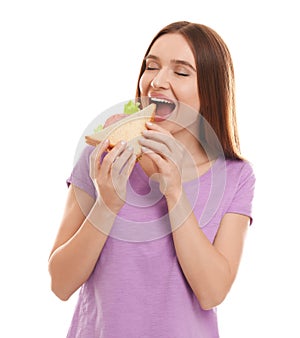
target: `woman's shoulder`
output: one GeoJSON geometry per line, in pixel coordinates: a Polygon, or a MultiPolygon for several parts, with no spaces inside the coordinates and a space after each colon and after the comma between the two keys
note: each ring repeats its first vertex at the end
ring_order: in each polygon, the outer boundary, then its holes
{"type": "Polygon", "coordinates": [[[226,168],[227,172],[231,172],[233,174],[238,173],[236,172],[242,173],[247,176],[250,175],[254,175],[254,168],[253,163],[248,160],[244,159],[233,160],[231,159],[227,159],[225,160],[226,168]]]}
{"type": "Polygon", "coordinates": [[[233,190],[238,190],[243,187],[247,190],[251,191],[255,188],[256,180],[255,172],[253,164],[248,160],[242,160],[226,160],[226,177],[227,185],[233,190]]]}

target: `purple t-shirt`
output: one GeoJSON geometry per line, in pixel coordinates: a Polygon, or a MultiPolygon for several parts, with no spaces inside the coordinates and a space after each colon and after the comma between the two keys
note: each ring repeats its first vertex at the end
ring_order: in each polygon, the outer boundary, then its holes
{"type": "MultiPolygon", "coordinates": [[[[177,259],[172,237],[165,198],[160,192],[158,184],[149,179],[137,162],[128,182],[126,203],[118,215],[93,272],[85,284],[81,287],[74,315],[67,338],[215,338],[219,337],[216,309],[202,310],[197,299],[184,276],[177,259]]],[[[252,166],[247,162],[218,159],[207,173],[183,185],[202,230],[209,240],[213,242],[222,218],[226,213],[237,213],[249,216],[252,222],[251,212],[255,181],[252,166]]],[[[67,182],[84,190],[95,199],[96,193],[89,175],[89,157],[93,147],[87,146],[83,151],[67,182]]]]}

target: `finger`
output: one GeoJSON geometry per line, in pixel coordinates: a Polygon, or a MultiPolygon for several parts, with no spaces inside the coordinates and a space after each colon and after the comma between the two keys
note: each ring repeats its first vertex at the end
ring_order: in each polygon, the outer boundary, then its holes
{"type": "Polygon", "coordinates": [[[146,128],[147,126],[148,130],[152,130],[167,134],[170,134],[169,131],[163,128],[157,124],[150,122],[146,122],[146,128]]]}
{"type": "Polygon", "coordinates": [[[103,173],[108,174],[111,168],[112,163],[115,161],[116,161],[116,159],[123,151],[125,149],[126,143],[125,141],[121,141],[117,143],[112,149],[104,158],[101,165],[103,172],[103,173]]]}
{"type": "Polygon", "coordinates": [[[117,161],[114,162],[112,166],[112,174],[111,176],[112,184],[120,199],[124,201],[125,196],[124,195],[124,190],[126,186],[129,177],[133,169],[134,165],[136,162],[136,156],[133,152],[133,150],[125,150],[117,161]],[[128,156],[126,161],[122,166],[121,163],[125,157],[125,152],[128,156]]]}
{"type": "Polygon", "coordinates": [[[159,169],[162,169],[165,163],[165,159],[159,154],[155,152],[151,149],[148,148],[144,146],[141,147],[142,153],[142,154],[147,156],[156,164],[159,169]]]}
{"type": "Polygon", "coordinates": [[[142,132],[142,136],[143,134],[144,138],[154,140],[164,144],[171,150],[174,145],[173,146],[175,139],[174,141],[174,137],[168,132],[164,132],[153,130],[146,130],[142,132]]]}
{"type": "Polygon", "coordinates": [[[173,168],[177,168],[180,173],[180,168],[180,164],[176,162],[176,160],[172,157],[170,153],[167,153],[163,154],[163,155],[156,151],[153,151],[153,149],[143,146],[141,147],[142,153],[142,154],[149,157],[157,166],[159,170],[164,171],[168,164],[168,168],[171,163],[173,168]]]}
{"type": "Polygon", "coordinates": [[[127,178],[129,177],[133,169],[136,162],[136,156],[133,152],[123,167],[121,174],[123,176],[127,178]]]}
{"type": "Polygon", "coordinates": [[[112,164],[112,171],[117,174],[119,174],[122,170],[122,169],[125,165],[133,153],[133,147],[129,146],[124,149],[124,150],[120,155],[116,157],[112,164]]]}
{"type": "Polygon", "coordinates": [[[151,150],[157,153],[158,153],[164,157],[170,157],[170,150],[168,146],[164,143],[160,142],[159,140],[155,140],[151,139],[141,138],[139,141],[142,146],[149,150],[151,150]]]}
{"type": "Polygon", "coordinates": [[[96,176],[96,173],[100,166],[100,163],[102,156],[107,149],[109,145],[109,141],[108,139],[98,144],[95,148],[91,154],[90,159],[90,176],[93,180],[96,176]]]}

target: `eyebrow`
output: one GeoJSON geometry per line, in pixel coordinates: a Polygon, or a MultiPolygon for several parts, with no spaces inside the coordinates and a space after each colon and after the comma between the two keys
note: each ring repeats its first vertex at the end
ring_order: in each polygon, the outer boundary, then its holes
{"type": "MultiPolygon", "coordinates": [[[[184,60],[177,59],[173,59],[172,58],[171,63],[178,65],[184,65],[188,67],[192,70],[196,72],[196,69],[188,62],[184,60]]],[[[145,62],[148,59],[159,60],[159,57],[150,54],[146,56],[144,60],[145,62]]]]}

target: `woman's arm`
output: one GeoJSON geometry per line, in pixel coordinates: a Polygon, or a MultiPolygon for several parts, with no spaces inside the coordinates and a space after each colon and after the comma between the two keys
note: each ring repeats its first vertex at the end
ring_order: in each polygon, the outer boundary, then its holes
{"type": "Polygon", "coordinates": [[[221,303],[230,289],[236,275],[242,251],[245,236],[249,222],[249,217],[231,213],[226,214],[221,221],[217,235],[212,245],[201,229],[182,186],[182,164],[186,150],[179,144],[169,132],[154,124],[148,125],[149,131],[143,133],[145,138],[140,141],[143,147],[144,154],[151,159],[156,166],[158,171],[157,179],[160,183],[160,188],[166,199],[168,207],[173,239],[178,260],[185,276],[203,309],[210,309],[221,303]]]}
{"type": "Polygon", "coordinates": [[[97,200],[95,201],[85,192],[71,185],[62,222],[52,251],[49,260],[49,270],[51,277],[52,290],[57,296],[63,300],[67,300],[89,277],[93,270],[105,243],[114,221],[117,214],[124,204],[126,196],[126,185],[136,159],[132,148],[126,146],[125,142],[120,142],[101,160],[102,156],[107,149],[109,142],[105,141],[95,148],[90,157],[90,173],[88,173],[94,183],[97,194],[97,200]]]}
{"type": "Polygon", "coordinates": [[[78,188],[71,185],[69,191],[66,206],[60,228],[53,248],[50,255],[49,262],[49,270],[51,278],[51,287],[54,293],[62,300],[67,300],[88,278],[93,270],[105,243],[110,229],[114,220],[114,215],[108,211],[106,207],[94,202],[88,194],[78,188]],[[103,224],[103,231],[99,231],[94,225],[92,220],[96,215],[98,224],[103,224]],[[81,210],[84,202],[87,209],[90,204],[90,211],[86,213],[87,210],[81,210]]]}
{"type": "Polygon", "coordinates": [[[242,253],[244,241],[249,223],[249,217],[237,214],[229,213],[224,216],[213,244],[212,245],[202,231],[193,212],[189,212],[187,218],[183,219],[183,212],[186,215],[189,208],[189,203],[183,194],[180,202],[174,206],[170,197],[168,202],[170,213],[170,223],[176,227],[172,232],[174,244],[178,260],[181,266],[183,272],[187,280],[194,292],[202,308],[206,310],[210,309],[220,304],[225,298],[233,283],[237,273],[240,260],[242,253]],[[181,224],[177,223],[179,219],[183,220],[181,224]]]}

